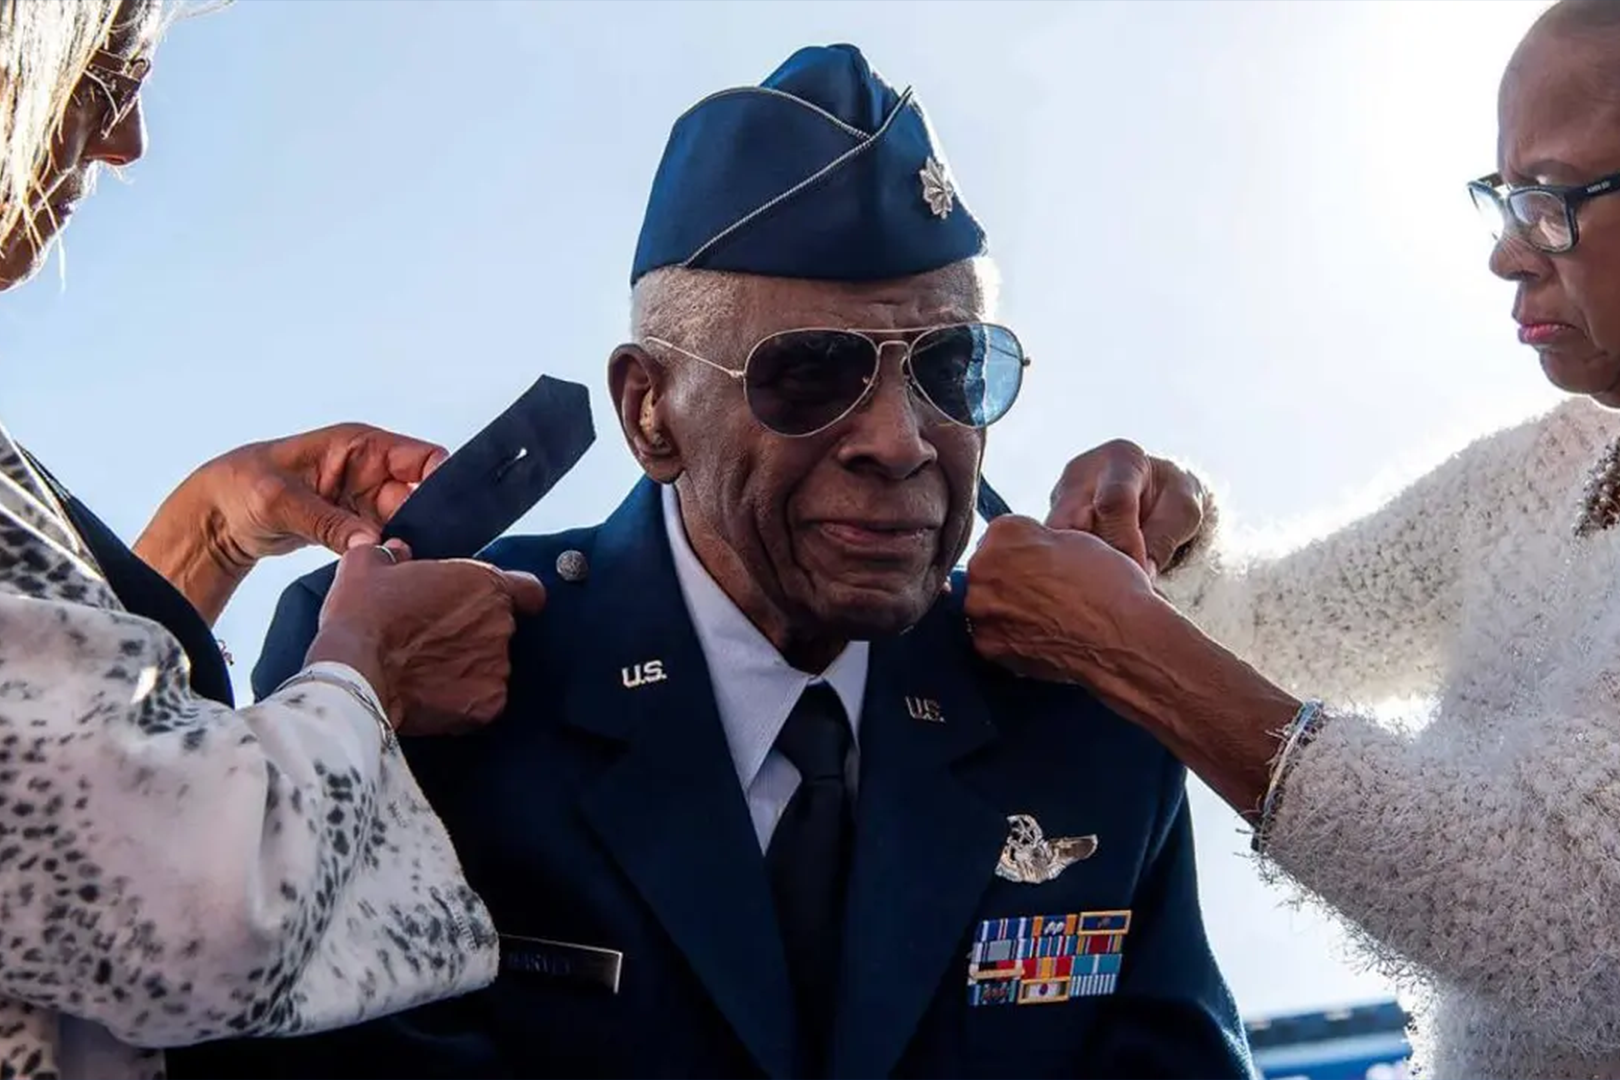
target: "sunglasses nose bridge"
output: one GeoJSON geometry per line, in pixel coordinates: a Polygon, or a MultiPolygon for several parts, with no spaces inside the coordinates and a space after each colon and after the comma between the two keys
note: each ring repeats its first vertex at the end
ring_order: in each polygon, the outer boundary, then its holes
{"type": "Polygon", "coordinates": [[[929,400],[915,378],[911,364],[912,346],[910,341],[899,339],[887,339],[880,341],[860,334],[872,346],[873,362],[871,373],[866,381],[859,398],[849,406],[843,417],[871,410],[878,401],[882,391],[885,350],[892,346],[899,350],[899,374],[902,390],[915,412],[918,402],[926,404],[929,400]]]}
{"type": "Polygon", "coordinates": [[[889,339],[884,341],[874,343],[876,350],[876,360],[873,380],[875,393],[877,381],[881,378],[885,348],[892,346],[900,352],[899,376],[914,403],[932,407],[932,400],[917,378],[914,362],[915,339],[889,339]]]}
{"type": "Polygon", "coordinates": [[[911,353],[910,342],[898,339],[887,339],[880,341],[870,339],[874,351],[873,372],[872,379],[874,386],[881,380],[885,361],[886,349],[894,348],[899,351],[899,368],[902,378],[906,377],[911,353]]]}
{"type": "Polygon", "coordinates": [[[874,341],[873,344],[876,351],[879,365],[881,365],[885,350],[891,347],[899,349],[903,359],[910,356],[911,343],[902,339],[895,339],[891,338],[878,342],[874,341]]]}

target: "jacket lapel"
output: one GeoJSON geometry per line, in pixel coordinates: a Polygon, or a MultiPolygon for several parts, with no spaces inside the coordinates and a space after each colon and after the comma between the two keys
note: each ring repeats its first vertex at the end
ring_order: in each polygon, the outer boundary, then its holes
{"type": "Polygon", "coordinates": [[[946,599],[912,633],[874,645],[861,726],[861,774],[857,815],[857,844],[850,891],[834,1072],[837,1076],[886,1076],[893,1069],[940,983],[953,965],[962,968],[965,991],[966,958],[961,948],[974,912],[990,883],[1008,829],[1004,815],[956,777],[953,764],[992,742],[996,735],[973,675],[978,663],[964,632],[958,607],[946,599]]]}
{"type": "Polygon", "coordinates": [[[581,807],[591,827],[645,899],[760,1067],[771,1076],[787,1076],[792,1071],[793,1019],[790,989],[764,863],[715,705],[705,660],[681,595],[664,529],[657,486],[645,481],[598,533],[592,559],[592,603],[584,605],[568,695],[569,723],[624,744],[623,754],[584,792],[581,807]]]}

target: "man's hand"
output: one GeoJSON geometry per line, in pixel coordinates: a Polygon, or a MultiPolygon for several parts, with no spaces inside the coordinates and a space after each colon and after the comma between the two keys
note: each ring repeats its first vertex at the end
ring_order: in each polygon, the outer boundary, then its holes
{"type": "Polygon", "coordinates": [[[1196,477],[1167,460],[1151,457],[1133,443],[1118,439],[1077,456],[1065,468],[1051,498],[1051,510],[1045,523],[1051,528],[1092,533],[1134,561],[1151,576],[1171,566],[1178,552],[1199,534],[1206,515],[1206,494],[1196,477]]]}
{"type": "Polygon", "coordinates": [[[340,554],[352,547],[377,544],[382,528],[419,483],[448,456],[440,446],[363,424],[348,423],[238,448],[201,466],[168,497],[134,547],[135,552],[179,588],[210,623],[217,617],[236,586],[258,560],[316,543],[340,554]]]}
{"type": "Polygon", "coordinates": [[[1092,682],[1099,673],[1113,666],[1106,657],[1145,645],[1134,627],[1134,613],[1146,611],[1150,605],[1162,605],[1143,569],[1099,539],[1081,532],[1052,530],[1029,518],[1007,515],[992,522],[969,563],[965,607],[976,649],[988,659],[1019,674],[1060,682],[1092,682]]]}

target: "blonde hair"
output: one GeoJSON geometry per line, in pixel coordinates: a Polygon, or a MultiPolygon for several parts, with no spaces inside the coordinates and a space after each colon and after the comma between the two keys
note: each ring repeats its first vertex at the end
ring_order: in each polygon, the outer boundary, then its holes
{"type": "Polygon", "coordinates": [[[0,0],[0,237],[10,237],[18,227],[33,229],[32,208],[42,180],[50,174],[53,142],[94,53],[103,46],[120,22],[135,23],[137,41],[144,47],[156,42],[165,20],[162,0],[0,0]]]}
{"type": "MultiPolygon", "coordinates": [[[[633,286],[631,302],[631,335],[636,342],[653,336],[676,342],[724,339],[732,327],[740,322],[750,298],[748,288],[754,277],[734,272],[667,267],[649,272],[633,286]]],[[[963,311],[977,318],[994,319],[1001,280],[995,263],[986,256],[962,260],[912,279],[921,288],[937,289],[952,299],[963,311]]],[[[730,342],[740,348],[746,343],[730,342]]]]}

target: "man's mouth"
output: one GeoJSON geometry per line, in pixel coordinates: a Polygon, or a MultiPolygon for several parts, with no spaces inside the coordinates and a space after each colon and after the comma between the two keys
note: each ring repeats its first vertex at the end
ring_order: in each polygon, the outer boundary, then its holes
{"type": "Polygon", "coordinates": [[[937,542],[938,525],[930,522],[838,519],[815,522],[811,527],[835,545],[856,554],[872,558],[889,559],[908,558],[931,551],[937,542]]]}

